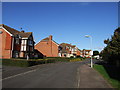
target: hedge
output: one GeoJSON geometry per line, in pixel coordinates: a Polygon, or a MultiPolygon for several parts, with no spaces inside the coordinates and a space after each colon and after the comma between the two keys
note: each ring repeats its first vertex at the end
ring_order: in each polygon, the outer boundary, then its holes
{"type": "Polygon", "coordinates": [[[16,66],[27,67],[29,66],[29,62],[24,60],[17,60],[7,59],[3,59],[2,61],[2,65],[12,66],[16,66]]]}
{"type": "Polygon", "coordinates": [[[83,59],[79,58],[48,58],[44,59],[33,59],[29,60],[23,59],[3,59],[2,61],[2,65],[10,66],[14,66],[27,67],[41,64],[53,63],[58,62],[67,62],[76,61],[80,61],[83,59]]]}
{"type": "Polygon", "coordinates": [[[22,59],[18,60],[20,59],[15,60],[9,59],[3,59],[2,61],[2,65],[10,66],[14,66],[27,67],[40,64],[53,63],[56,61],[53,59],[45,60],[47,59],[43,60],[20,60],[22,59]]]}

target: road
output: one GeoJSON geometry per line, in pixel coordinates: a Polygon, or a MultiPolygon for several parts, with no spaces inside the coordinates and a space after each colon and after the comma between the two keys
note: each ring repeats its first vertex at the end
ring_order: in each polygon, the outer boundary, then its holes
{"type": "Polygon", "coordinates": [[[68,88],[72,88],[77,87],[77,70],[80,66],[80,62],[68,62],[70,63],[66,63],[52,64],[46,65],[46,67],[44,67],[44,68],[40,66],[39,68],[35,69],[35,71],[17,76],[13,78],[8,78],[10,79],[3,80],[3,89],[4,87],[9,88],[21,88],[19,87],[28,88],[46,88],[44,87],[51,88],[61,88],[59,87],[68,88]]]}
{"type": "Polygon", "coordinates": [[[9,77],[3,78],[2,84],[3,88],[80,88],[80,80],[83,80],[79,77],[81,76],[85,76],[83,75],[82,75],[80,71],[82,66],[88,63],[90,61],[86,60],[88,61],[80,62],[81,61],[75,62],[69,62],[48,64],[44,65],[40,65],[29,71],[15,75],[9,77]]]}

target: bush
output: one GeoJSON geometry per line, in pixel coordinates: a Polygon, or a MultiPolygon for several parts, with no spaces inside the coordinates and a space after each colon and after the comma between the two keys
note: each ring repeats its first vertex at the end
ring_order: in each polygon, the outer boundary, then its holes
{"type": "Polygon", "coordinates": [[[109,37],[106,41],[105,39],[104,42],[107,46],[104,48],[105,49],[101,51],[101,55],[104,61],[106,61],[111,64],[116,65],[118,67],[120,67],[120,27],[118,28],[113,32],[115,33],[111,36],[110,40],[109,37]]]}
{"type": "Polygon", "coordinates": [[[72,56],[70,56],[70,58],[75,58],[72,56]]]}
{"type": "Polygon", "coordinates": [[[16,59],[3,59],[2,61],[2,65],[10,66],[14,66],[27,67],[41,64],[51,63],[55,63],[57,61],[54,59],[41,59],[33,60],[19,59],[14,60],[16,59]]]}
{"type": "Polygon", "coordinates": [[[2,61],[2,65],[13,66],[28,67],[29,65],[29,63],[27,61],[23,60],[15,60],[7,59],[3,59],[2,61]]]}
{"type": "Polygon", "coordinates": [[[70,62],[78,61],[82,61],[82,59],[78,58],[73,58],[75,59],[71,59],[70,62]]]}
{"type": "Polygon", "coordinates": [[[81,58],[81,56],[79,55],[77,55],[76,58],[81,58]]]}
{"type": "Polygon", "coordinates": [[[73,58],[59,57],[48,57],[50,58],[40,59],[28,59],[30,60],[22,59],[3,59],[2,61],[2,65],[13,66],[27,67],[41,64],[53,63],[58,62],[65,62],[76,61],[80,61],[83,59],[81,58],[73,58]]]}

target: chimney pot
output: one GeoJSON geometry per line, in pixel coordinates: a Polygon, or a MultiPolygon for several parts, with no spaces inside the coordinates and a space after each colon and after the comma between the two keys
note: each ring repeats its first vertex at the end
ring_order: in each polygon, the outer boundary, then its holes
{"type": "Polygon", "coordinates": [[[52,40],[52,35],[50,35],[49,38],[49,40],[52,40]]]}

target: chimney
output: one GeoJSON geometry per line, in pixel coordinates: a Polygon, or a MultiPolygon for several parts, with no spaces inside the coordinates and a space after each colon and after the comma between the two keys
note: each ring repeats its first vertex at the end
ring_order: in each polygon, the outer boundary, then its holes
{"type": "Polygon", "coordinates": [[[24,33],[26,31],[22,30],[21,32],[24,33]]]}
{"type": "Polygon", "coordinates": [[[50,35],[49,38],[49,40],[52,40],[52,35],[50,35]]]}

